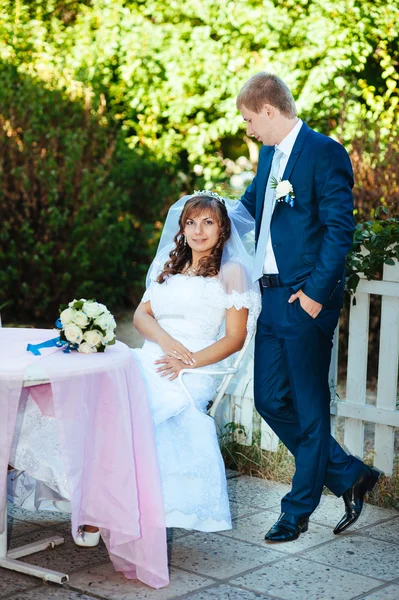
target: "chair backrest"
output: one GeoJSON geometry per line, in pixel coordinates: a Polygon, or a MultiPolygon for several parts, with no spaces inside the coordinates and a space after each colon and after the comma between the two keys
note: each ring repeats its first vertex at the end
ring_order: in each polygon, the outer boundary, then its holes
{"type": "Polygon", "coordinates": [[[245,342],[242,348],[237,355],[232,366],[232,372],[228,374],[224,375],[222,380],[217,389],[215,397],[211,406],[208,412],[209,415],[213,417],[215,416],[217,408],[225,393],[232,379],[238,370],[241,364],[254,334],[252,332],[247,335],[245,342]]]}

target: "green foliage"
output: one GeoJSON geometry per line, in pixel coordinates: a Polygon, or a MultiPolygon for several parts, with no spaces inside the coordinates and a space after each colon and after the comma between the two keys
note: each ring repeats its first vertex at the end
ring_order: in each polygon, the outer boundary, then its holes
{"type": "Polygon", "coordinates": [[[178,186],[170,171],[170,164],[152,158],[146,149],[133,151],[128,148],[121,132],[100,122],[98,115],[86,110],[78,100],[71,101],[63,90],[47,90],[37,78],[20,74],[15,66],[3,64],[0,70],[0,302],[12,300],[12,313],[20,318],[27,316],[48,319],[56,315],[59,304],[75,297],[95,297],[108,305],[112,310],[131,299],[131,294],[141,288],[146,266],[151,259],[158,232],[157,220],[165,202],[174,197],[178,186]]]}
{"type": "MultiPolygon", "coordinates": [[[[389,265],[394,265],[399,259],[399,219],[395,218],[386,218],[382,220],[376,219],[357,224],[355,229],[354,240],[351,251],[347,256],[347,274],[346,287],[351,293],[355,292],[360,279],[359,273],[363,274],[369,280],[382,278],[384,264],[389,265]]],[[[388,212],[384,206],[375,210],[375,217],[378,217],[380,212],[387,214],[388,212]]]]}
{"type": "Polygon", "coordinates": [[[398,125],[398,73],[395,60],[398,48],[399,7],[396,0],[273,0],[237,0],[233,2],[218,0],[175,0],[167,4],[164,0],[92,0],[88,2],[45,0],[33,2],[0,0],[3,16],[0,32],[4,41],[0,54],[4,60],[10,60],[24,72],[35,73],[50,87],[64,87],[72,96],[79,90],[95,111],[100,109],[104,122],[117,121],[125,130],[131,147],[144,144],[157,154],[171,160],[179,159],[181,167],[187,175],[196,163],[202,164],[204,180],[211,182],[222,175],[225,146],[242,145],[241,119],[236,110],[234,99],[240,87],[251,74],[266,67],[281,75],[292,88],[302,115],[320,131],[334,133],[348,144],[361,130],[373,135],[376,129],[386,140],[398,125]]]}
{"type": "Polygon", "coordinates": [[[160,222],[168,206],[180,193],[195,188],[222,186],[226,183],[226,159],[235,159],[248,151],[242,120],[235,107],[235,95],[250,75],[265,68],[277,72],[291,86],[301,114],[314,128],[337,137],[352,151],[357,179],[355,194],[360,217],[379,204],[386,205],[398,180],[397,168],[390,188],[383,176],[397,162],[398,90],[399,75],[397,67],[399,8],[397,0],[237,0],[233,2],[218,0],[53,0],[0,0],[0,302],[11,300],[13,313],[47,317],[52,308],[73,295],[96,297],[113,307],[127,301],[143,278],[159,234],[160,222]],[[363,140],[361,150],[352,139],[358,136],[363,140]],[[370,174],[379,172],[378,186],[370,174]]]}

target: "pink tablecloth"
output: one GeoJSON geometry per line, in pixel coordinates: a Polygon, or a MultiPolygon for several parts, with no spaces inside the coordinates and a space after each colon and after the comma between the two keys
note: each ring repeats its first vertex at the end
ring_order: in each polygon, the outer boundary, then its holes
{"type": "Polygon", "coordinates": [[[44,385],[36,389],[35,398],[45,411],[54,410],[63,454],[72,507],[72,527],[75,532],[80,524],[90,524],[99,527],[116,570],[122,571],[128,579],[137,578],[152,587],[159,588],[168,584],[166,534],[162,493],[151,417],[141,376],[132,353],[124,344],[118,343],[102,354],[82,355],[75,352],[65,355],[61,350],[47,349],[41,351],[43,356],[35,357],[26,351],[26,343],[37,343],[55,336],[56,332],[48,330],[11,329],[3,328],[0,332],[0,471],[0,509],[4,504],[6,497],[6,469],[20,395],[27,368],[37,367],[51,382],[53,408],[49,407],[49,387],[44,385]]]}

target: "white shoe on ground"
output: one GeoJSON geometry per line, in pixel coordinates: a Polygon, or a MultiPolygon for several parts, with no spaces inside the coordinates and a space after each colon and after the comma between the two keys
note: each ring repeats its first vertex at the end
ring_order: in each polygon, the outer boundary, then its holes
{"type": "Polygon", "coordinates": [[[82,526],[78,528],[77,534],[73,536],[75,544],[81,547],[94,547],[98,545],[100,540],[100,531],[94,533],[85,531],[82,526]]]}

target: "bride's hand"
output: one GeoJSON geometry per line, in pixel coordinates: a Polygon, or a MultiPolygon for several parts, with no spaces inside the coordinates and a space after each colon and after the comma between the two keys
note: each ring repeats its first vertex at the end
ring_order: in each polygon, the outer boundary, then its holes
{"type": "Polygon", "coordinates": [[[194,365],[195,361],[193,357],[193,353],[189,351],[186,347],[171,336],[168,333],[164,338],[159,341],[159,345],[164,353],[166,357],[172,357],[179,360],[184,362],[187,365],[194,365]]]}
{"type": "Polygon", "coordinates": [[[154,362],[155,365],[160,365],[156,372],[161,374],[162,377],[170,376],[168,381],[172,381],[177,378],[179,374],[182,369],[186,368],[181,360],[174,357],[164,356],[154,362]]]}

